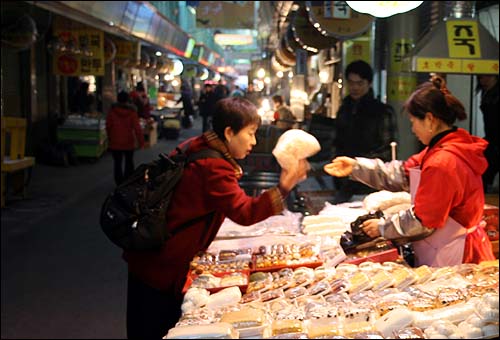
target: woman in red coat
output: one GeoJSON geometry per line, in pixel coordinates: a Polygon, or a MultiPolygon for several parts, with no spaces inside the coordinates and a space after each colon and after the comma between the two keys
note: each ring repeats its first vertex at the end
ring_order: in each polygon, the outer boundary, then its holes
{"type": "Polygon", "coordinates": [[[325,167],[325,171],[334,176],[347,176],[376,188],[394,191],[409,190],[412,198],[412,207],[390,217],[365,221],[362,229],[371,237],[382,236],[387,239],[400,240],[411,240],[415,253],[416,266],[427,265],[436,267],[457,265],[463,263],[478,263],[482,261],[494,259],[490,241],[480,222],[483,214],[484,200],[482,176],[487,167],[487,162],[483,154],[487,144],[486,140],[469,134],[466,130],[452,126],[457,119],[466,119],[465,107],[447,89],[444,79],[435,76],[429,82],[422,85],[413,93],[405,104],[412,126],[412,130],[420,141],[427,146],[423,151],[410,157],[406,162],[394,161],[385,164],[378,159],[339,157],[325,167]]]}
{"type": "Polygon", "coordinates": [[[114,164],[114,177],[116,185],[120,184],[133,172],[135,167],[134,162],[134,152],[137,147],[136,142],[140,148],[144,148],[144,138],[142,129],[140,126],[138,116],[135,107],[129,103],[130,99],[129,94],[122,90],[117,97],[118,103],[113,104],[106,118],[106,130],[109,142],[109,148],[112,153],[114,164]],[[123,159],[126,161],[123,168],[123,159]]]}
{"type": "Polygon", "coordinates": [[[190,262],[199,251],[206,250],[214,239],[223,221],[227,217],[241,225],[251,225],[284,211],[283,199],[298,182],[306,178],[308,163],[304,160],[300,162],[298,168],[281,173],[279,186],[269,189],[257,197],[248,197],[237,181],[242,175],[242,169],[235,160],[245,158],[256,144],[256,132],[260,124],[260,117],[254,104],[241,97],[229,97],[219,101],[216,106],[213,119],[213,129],[180,145],[181,149],[188,144],[187,154],[208,148],[218,151],[223,157],[200,159],[189,163],[173,195],[167,214],[168,224],[166,228],[171,231],[186,223],[196,220],[192,225],[177,232],[159,251],[124,252],[124,259],[128,262],[129,276],[128,286],[127,331],[129,338],[161,338],[178,320],[181,314],[181,306],[183,299],[182,291],[189,269],[190,262]]]}

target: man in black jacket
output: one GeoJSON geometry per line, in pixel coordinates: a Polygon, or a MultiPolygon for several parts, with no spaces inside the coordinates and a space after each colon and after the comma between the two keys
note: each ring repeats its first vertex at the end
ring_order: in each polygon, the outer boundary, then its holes
{"type": "Polygon", "coordinates": [[[483,115],[483,119],[485,135],[484,137],[489,143],[487,148],[484,154],[488,161],[488,167],[483,176],[483,183],[485,192],[488,193],[493,190],[492,186],[495,178],[499,171],[500,166],[499,162],[498,123],[498,110],[499,94],[498,75],[478,75],[477,91],[481,93],[481,97],[480,108],[483,115]]]}
{"type": "MultiPolygon", "coordinates": [[[[396,141],[397,135],[396,119],[393,108],[375,98],[372,87],[373,71],[369,64],[361,60],[356,60],[347,66],[344,77],[346,81],[349,93],[343,100],[337,114],[336,121],[337,125],[335,142],[336,156],[379,158],[385,161],[391,161],[391,150],[390,143],[396,141]]],[[[347,178],[334,178],[334,185],[336,192],[333,204],[336,204],[349,201],[352,196],[356,194],[365,195],[375,190],[361,183],[352,181],[347,178]]]]}

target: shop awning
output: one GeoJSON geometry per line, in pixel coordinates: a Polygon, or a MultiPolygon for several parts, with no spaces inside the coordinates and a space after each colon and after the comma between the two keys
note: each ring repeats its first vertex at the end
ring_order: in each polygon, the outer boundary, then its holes
{"type": "Polygon", "coordinates": [[[455,18],[440,22],[426,35],[422,38],[403,60],[403,69],[408,71],[421,72],[453,73],[464,74],[499,74],[499,43],[476,19],[453,19],[455,18]]]}
{"type": "MultiPolygon", "coordinates": [[[[125,38],[134,37],[158,47],[183,58],[190,58],[196,43],[195,39],[163,15],[153,6],[147,2],[137,1],[38,1],[33,4],[68,18],[125,38]]],[[[209,61],[207,66],[212,66],[209,61]]]]}

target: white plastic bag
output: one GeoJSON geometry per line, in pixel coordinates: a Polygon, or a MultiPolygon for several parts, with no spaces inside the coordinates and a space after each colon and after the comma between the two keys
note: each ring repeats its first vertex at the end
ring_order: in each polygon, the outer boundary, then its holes
{"type": "Polygon", "coordinates": [[[272,153],[276,158],[281,167],[288,170],[298,166],[298,161],[312,156],[321,150],[321,147],[317,139],[312,135],[300,129],[291,129],[284,132],[279,138],[275,147],[272,152],[272,153]]]}

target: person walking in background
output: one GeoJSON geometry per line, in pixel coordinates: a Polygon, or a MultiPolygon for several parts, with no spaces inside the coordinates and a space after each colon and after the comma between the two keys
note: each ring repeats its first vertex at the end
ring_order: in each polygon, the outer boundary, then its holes
{"type": "Polygon", "coordinates": [[[215,100],[216,102],[229,96],[229,91],[228,87],[224,84],[223,80],[221,79],[215,87],[214,90],[215,100]]]}
{"type": "Polygon", "coordinates": [[[290,109],[287,105],[285,105],[283,96],[279,95],[274,95],[272,98],[275,110],[274,115],[274,119],[273,124],[275,124],[278,128],[286,130],[293,128],[296,118],[290,109]]]}
{"type": "Polygon", "coordinates": [[[476,90],[481,94],[480,108],[483,115],[484,128],[485,134],[484,138],[489,142],[488,146],[485,152],[485,156],[488,162],[488,167],[483,176],[484,191],[487,193],[491,191],[491,187],[497,174],[499,174],[499,149],[498,138],[499,133],[498,108],[499,94],[498,75],[478,75],[478,82],[476,90]]]}
{"type": "Polygon", "coordinates": [[[246,100],[247,99],[259,108],[260,106],[260,96],[259,92],[256,92],[254,88],[254,84],[253,83],[249,83],[245,96],[246,100]]]}
{"type": "MultiPolygon", "coordinates": [[[[346,68],[344,77],[346,81],[349,93],[343,100],[336,117],[336,136],[334,142],[335,156],[364,157],[379,158],[388,162],[391,158],[390,142],[396,141],[397,129],[396,120],[393,108],[375,98],[372,87],[373,71],[369,64],[360,59],[349,64],[346,68]]],[[[332,203],[336,204],[349,201],[354,194],[363,195],[373,192],[373,189],[363,184],[354,182],[347,178],[334,178],[335,196],[332,203]]]]}
{"type": "Polygon", "coordinates": [[[246,99],[238,97],[229,97],[219,101],[214,112],[213,129],[181,143],[178,148],[183,149],[187,147],[187,155],[207,149],[216,150],[222,157],[200,159],[189,163],[175,189],[166,214],[168,224],[164,228],[171,231],[183,226],[187,226],[173,235],[159,251],[124,252],[123,257],[127,261],[129,273],[127,311],[127,328],[128,338],[144,339],[149,338],[162,338],[170,328],[174,327],[181,315],[182,292],[193,257],[200,251],[206,250],[213,240],[226,217],[239,224],[248,226],[280,213],[285,209],[284,199],[297,183],[306,178],[308,164],[306,160],[299,161],[292,169],[282,170],[278,187],[269,188],[257,197],[248,196],[240,186],[238,181],[243,174],[237,161],[245,158],[256,144],[256,133],[261,121],[255,106],[246,99]]]}
{"type": "Polygon", "coordinates": [[[96,110],[96,100],[95,96],[90,93],[89,90],[90,84],[84,80],[80,85],[72,99],[71,111],[75,113],[83,114],[92,112],[96,110]]]}
{"type": "Polygon", "coordinates": [[[144,84],[142,81],[137,83],[135,90],[130,93],[130,97],[133,103],[136,107],[138,116],[147,120],[151,117],[151,113],[152,107],[148,96],[145,90],[144,84]]]}
{"type": "Polygon", "coordinates": [[[130,97],[127,92],[121,91],[117,97],[117,103],[113,104],[106,118],[106,130],[109,142],[109,148],[112,153],[114,164],[114,177],[116,185],[120,185],[123,181],[131,175],[135,168],[134,159],[134,152],[137,147],[136,142],[140,148],[144,148],[144,139],[143,132],[141,128],[135,106],[130,103],[130,97]]]}
{"type": "Polygon", "coordinates": [[[183,106],[183,112],[184,110],[183,116],[181,121],[184,128],[188,128],[192,127],[192,123],[194,118],[194,112],[192,92],[191,87],[188,80],[182,78],[181,83],[181,94],[180,98],[176,101],[177,104],[182,102],[183,106]]]}
{"type": "Polygon", "coordinates": [[[233,89],[230,93],[230,96],[235,97],[244,97],[244,94],[242,90],[240,89],[239,85],[233,84],[233,89]]]}
{"type": "Polygon", "coordinates": [[[204,89],[199,99],[198,105],[201,117],[202,117],[202,131],[204,132],[211,129],[211,121],[215,108],[216,100],[212,85],[208,83],[204,85],[204,89]]]}
{"type": "Polygon", "coordinates": [[[434,76],[431,81],[423,84],[413,93],[404,105],[412,126],[412,131],[426,147],[423,151],[412,156],[406,161],[395,160],[385,163],[379,159],[338,157],[324,167],[325,171],[332,176],[347,176],[367,184],[378,190],[403,191],[411,191],[412,207],[381,219],[371,219],[363,222],[363,229],[372,239],[379,236],[399,242],[411,241],[415,254],[416,266],[426,265],[436,267],[451,266],[463,263],[478,263],[482,261],[495,259],[488,236],[481,223],[485,198],[482,188],[482,175],[488,165],[483,153],[488,143],[483,139],[472,135],[467,131],[453,125],[457,119],[462,120],[466,119],[466,112],[461,102],[449,92],[442,77],[434,76]]]}

